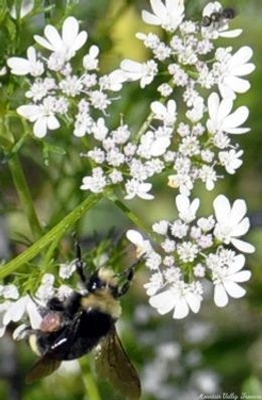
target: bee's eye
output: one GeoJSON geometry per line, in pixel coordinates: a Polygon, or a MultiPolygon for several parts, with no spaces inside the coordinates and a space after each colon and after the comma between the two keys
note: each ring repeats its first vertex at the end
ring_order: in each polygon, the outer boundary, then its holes
{"type": "Polygon", "coordinates": [[[96,277],[94,277],[90,279],[87,285],[87,288],[89,292],[94,292],[99,289],[103,288],[105,286],[104,282],[102,282],[100,278],[96,277]]]}

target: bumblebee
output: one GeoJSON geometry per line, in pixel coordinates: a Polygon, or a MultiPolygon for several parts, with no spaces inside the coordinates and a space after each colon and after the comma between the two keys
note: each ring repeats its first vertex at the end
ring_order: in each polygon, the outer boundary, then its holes
{"type": "Polygon", "coordinates": [[[134,274],[134,265],[120,274],[115,274],[111,269],[101,268],[96,271],[87,279],[84,273],[84,264],[82,260],[80,248],[77,244],[78,254],[76,265],[76,270],[85,288],[84,294],[75,291],[64,302],[55,297],[50,299],[45,307],[39,307],[39,313],[42,318],[41,323],[38,329],[28,329],[28,340],[31,348],[39,357],[28,374],[26,380],[29,383],[52,374],[60,365],[62,361],[77,359],[93,350],[97,372],[101,378],[107,380],[120,391],[122,395],[132,400],[138,400],[141,393],[140,381],[137,373],[122,345],[116,331],[115,324],[121,314],[121,307],[119,298],[127,292],[134,274]]]}
{"type": "Polygon", "coordinates": [[[208,27],[215,23],[220,23],[224,21],[225,20],[230,20],[236,17],[236,11],[232,8],[224,8],[219,11],[211,13],[211,15],[209,16],[203,16],[202,22],[202,26],[204,27],[208,27]]]}

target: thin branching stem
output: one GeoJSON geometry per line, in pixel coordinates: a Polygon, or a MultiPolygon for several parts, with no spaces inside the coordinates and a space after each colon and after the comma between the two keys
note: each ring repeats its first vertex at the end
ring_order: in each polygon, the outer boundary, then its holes
{"type": "Polygon", "coordinates": [[[0,279],[16,271],[39,254],[44,248],[54,241],[57,241],[57,238],[63,236],[67,230],[72,229],[72,227],[81,217],[86,212],[93,207],[102,199],[102,195],[93,194],[89,196],[81,203],[61,221],[31,246],[26,250],[14,259],[1,268],[0,273],[0,279]]]}

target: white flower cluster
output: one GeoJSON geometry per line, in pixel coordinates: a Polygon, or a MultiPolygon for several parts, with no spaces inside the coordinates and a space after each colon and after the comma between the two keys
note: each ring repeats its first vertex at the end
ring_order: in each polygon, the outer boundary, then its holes
{"type": "MultiPolygon", "coordinates": [[[[66,298],[71,294],[73,289],[67,285],[62,285],[57,288],[55,285],[55,276],[50,273],[45,273],[42,278],[41,283],[34,295],[34,299],[28,295],[20,296],[18,289],[14,284],[0,285],[0,297],[4,300],[0,305],[0,338],[4,335],[6,329],[10,322],[20,323],[13,333],[14,339],[19,340],[23,338],[23,333],[27,325],[24,321],[30,320],[30,326],[35,329],[38,329],[41,322],[42,318],[39,312],[39,308],[44,307],[49,299],[55,296],[62,300],[66,298]]],[[[59,273],[60,278],[67,279],[72,275],[76,268],[75,261],[69,264],[63,264],[60,266],[59,273]]]]}
{"type": "Polygon", "coordinates": [[[150,298],[149,303],[158,310],[159,314],[165,314],[173,310],[173,318],[178,319],[186,317],[191,309],[196,314],[199,310],[203,299],[204,289],[203,281],[206,279],[211,280],[214,286],[214,302],[219,307],[223,307],[228,304],[229,297],[238,298],[244,296],[245,290],[238,284],[248,280],[251,275],[251,271],[241,271],[245,263],[245,256],[237,251],[251,253],[255,250],[252,245],[238,238],[246,234],[249,228],[249,219],[245,217],[246,205],[244,201],[239,199],[235,201],[231,207],[227,198],[223,195],[217,196],[213,203],[214,215],[197,219],[196,214],[200,203],[199,199],[195,199],[190,203],[189,198],[183,195],[179,195],[175,198],[179,217],[173,221],[161,220],[153,225],[153,231],[161,237],[160,249],[156,251],[148,240],[144,240],[141,234],[134,230],[127,231],[127,238],[137,247],[137,258],[143,257],[146,265],[151,271],[150,281],[144,285],[150,298]]]}
{"type": "MultiPolygon", "coordinates": [[[[54,26],[46,25],[44,32],[45,37],[34,35],[37,44],[52,52],[48,58],[29,46],[26,59],[12,57],[7,61],[12,73],[16,75],[29,75],[29,87],[25,94],[30,103],[17,108],[18,113],[34,123],[34,134],[41,139],[50,130],[56,130],[64,123],[72,128],[74,135],[80,137],[89,135],[88,150],[82,153],[90,161],[91,171],[83,178],[82,189],[98,193],[110,185],[124,186],[126,200],[137,196],[144,199],[153,199],[151,178],[167,170],[173,170],[168,179],[168,186],[179,189],[182,194],[189,195],[197,180],[202,181],[208,190],[212,190],[218,178],[223,177],[223,171],[233,175],[241,165],[243,152],[232,139],[235,135],[247,133],[249,129],[240,126],[246,121],[249,111],[244,105],[234,110],[236,94],[246,92],[251,85],[242,77],[252,72],[255,66],[249,62],[253,51],[245,45],[234,53],[232,47],[215,47],[215,41],[219,36],[234,37],[241,33],[240,29],[228,30],[229,19],[223,18],[217,23],[211,23],[207,26],[184,18],[184,1],[178,0],[166,1],[165,5],[159,0],[151,0],[153,14],[143,10],[142,16],[145,23],[162,26],[169,38],[164,42],[154,33],[136,35],[152,53],[152,58],[144,63],[123,59],[120,68],[107,75],[98,77],[99,47],[92,45],[82,61],[82,73],[74,73],[71,60],[87,41],[87,33],[79,30],[79,22],[73,17],[68,17],[64,22],[61,35],[54,26]],[[107,91],[119,91],[127,81],[139,81],[142,89],[153,83],[156,77],[162,101],[152,101],[148,125],[135,136],[128,126],[122,124],[111,131],[107,128],[106,113],[112,101],[107,91]],[[173,97],[178,90],[182,101],[179,107],[173,97]]],[[[219,2],[211,2],[203,9],[203,17],[221,13],[222,7],[219,2]]]]}
{"type": "MultiPolygon", "coordinates": [[[[165,5],[159,0],[151,0],[151,4],[154,14],[144,11],[142,15],[144,21],[149,24],[161,26],[168,34],[169,40],[164,43],[158,35],[154,33],[143,34],[138,32],[137,38],[143,41],[144,45],[152,51],[152,59],[144,63],[126,60],[121,63],[121,67],[127,78],[132,81],[138,80],[142,88],[151,83],[161,69],[162,81],[158,89],[164,100],[164,104],[154,101],[151,106],[154,117],[161,121],[162,126],[150,129],[154,132],[168,127],[169,133],[163,142],[157,144],[160,155],[165,153],[164,164],[175,171],[169,177],[168,185],[179,189],[180,193],[189,195],[194,186],[196,180],[201,180],[205,185],[207,190],[212,190],[218,178],[222,176],[223,170],[232,175],[242,163],[241,157],[243,153],[231,139],[232,135],[247,133],[250,129],[240,127],[247,119],[249,111],[244,105],[233,111],[233,103],[237,93],[246,92],[250,86],[249,82],[241,77],[250,73],[254,70],[254,65],[248,62],[252,55],[252,50],[247,46],[243,46],[234,53],[232,47],[222,48],[215,48],[214,41],[220,36],[234,37],[240,34],[241,30],[228,31],[228,19],[221,18],[220,22],[205,27],[198,23],[184,19],[184,4],[181,0],[167,1],[165,5]],[[176,116],[176,106],[174,100],[170,100],[178,89],[184,104],[178,110],[179,120],[176,116]],[[203,95],[207,90],[211,92],[207,100],[203,95]],[[185,117],[181,118],[183,112],[185,117]]],[[[220,2],[211,2],[203,9],[203,16],[207,17],[222,10],[220,2]]],[[[141,142],[148,133],[147,132],[141,138],[141,142]]]]}
{"type": "Polygon", "coordinates": [[[93,133],[93,127],[96,121],[92,116],[95,110],[99,110],[104,114],[111,102],[107,92],[111,91],[115,92],[121,89],[122,75],[121,71],[99,77],[97,77],[99,49],[96,45],[91,46],[88,53],[83,57],[81,74],[75,74],[71,62],[78,50],[82,48],[86,41],[88,36],[85,31],[79,32],[79,22],[73,17],[69,17],[64,21],[61,37],[55,26],[47,25],[44,30],[45,38],[35,34],[34,39],[38,44],[51,52],[49,57],[37,51],[31,45],[27,51],[27,59],[16,57],[9,58],[7,62],[13,74],[23,76],[29,75],[29,88],[24,95],[32,103],[18,107],[17,112],[34,124],[33,134],[40,139],[46,136],[48,130],[55,130],[60,127],[63,120],[65,124],[73,123],[73,134],[79,137],[93,133]]]}

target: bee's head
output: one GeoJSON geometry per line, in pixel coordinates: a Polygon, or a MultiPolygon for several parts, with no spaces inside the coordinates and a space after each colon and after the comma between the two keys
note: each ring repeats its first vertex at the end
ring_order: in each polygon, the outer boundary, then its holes
{"type": "Polygon", "coordinates": [[[102,267],[93,273],[88,281],[87,280],[86,287],[88,291],[88,292],[92,293],[101,292],[105,292],[109,293],[115,298],[119,297],[118,282],[118,278],[114,272],[115,271],[105,268],[102,267]]]}

